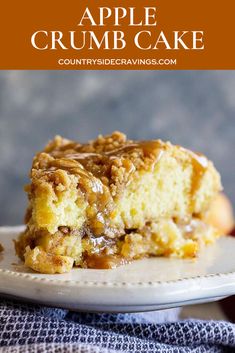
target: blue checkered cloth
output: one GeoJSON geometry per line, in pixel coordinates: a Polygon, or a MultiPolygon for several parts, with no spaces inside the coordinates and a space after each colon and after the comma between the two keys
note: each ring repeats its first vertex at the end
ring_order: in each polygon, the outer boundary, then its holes
{"type": "Polygon", "coordinates": [[[56,353],[65,352],[88,353],[108,353],[119,352],[148,353],[155,352],[168,353],[235,352],[235,324],[219,321],[202,321],[198,320],[172,321],[178,317],[172,317],[172,311],[157,312],[146,314],[103,314],[77,313],[62,309],[44,307],[37,305],[30,305],[2,299],[0,307],[0,352],[23,353],[45,352],[56,353]]]}

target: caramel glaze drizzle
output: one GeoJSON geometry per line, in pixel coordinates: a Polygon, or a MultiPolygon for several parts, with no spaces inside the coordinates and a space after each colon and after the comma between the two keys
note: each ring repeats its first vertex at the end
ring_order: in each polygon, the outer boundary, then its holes
{"type": "Polygon", "coordinates": [[[192,158],[193,170],[193,174],[191,190],[192,194],[194,194],[197,190],[199,186],[201,179],[206,171],[208,167],[208,160],[204,155],[197,153],[190,152],[191,158],[192,158]]]}
{"type": "Polygon", "coordinates": [[[92,255],[85,255],[84,258],[85,263],[88,268],[101,269],[112,269],[118,267],[122,265],[127,264],[130,262],[129,260],[121,256],[115,255],[110,255],[102,254],[100,255],[94,254],[92,255]]]}

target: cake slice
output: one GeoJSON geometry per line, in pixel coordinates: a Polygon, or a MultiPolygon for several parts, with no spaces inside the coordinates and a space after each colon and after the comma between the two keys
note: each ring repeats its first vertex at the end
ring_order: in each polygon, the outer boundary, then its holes
{"type": "Polygon", "coordinates": [[[24,260],[26,265],[36,271],[44,273],[59,273],[68,272],[73,266],[87,268],[112,268],[131,260],[149,256],[172,256],[183,258],[196,256],[202,244],[213,242],[219,233],[204,221],[210,203],[221,189],[220,178],[212,163],[204,156],[160,140],[144,141],[136,141],[128,140],[125,135],[119,132],[115,132],[108,136],[99,136],[96,140],[83,144],[57,136],[34,158],[30,177],[32,182],[26,187],[29,203],[25,219],[27,228],[15,243],[16,252],[24,260]]]}

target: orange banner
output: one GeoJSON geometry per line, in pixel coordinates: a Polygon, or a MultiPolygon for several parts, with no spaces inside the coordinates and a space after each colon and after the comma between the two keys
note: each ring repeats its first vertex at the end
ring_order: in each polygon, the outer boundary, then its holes
{"type": "Polygon", "coordinates": [[[88,1],[82,0],[28,0],[14,1],[2,0],[1,5],[0,39],[1,43],[0,69],[56,69],[60,70],[101,69],[175,70],[180,69],[235,69],[235,29],[234,24],[235,4],[234,0],[221,1],[203,0],[149,0],[141,1],[127,0],[123,1],[117,0],[88,1]]]}

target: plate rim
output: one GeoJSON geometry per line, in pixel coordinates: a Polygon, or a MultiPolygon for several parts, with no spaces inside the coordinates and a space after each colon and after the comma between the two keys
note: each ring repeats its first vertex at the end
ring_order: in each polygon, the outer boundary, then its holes
{"type": "MultiPolygon", "coordinates": [[[[20,277],[30,281],[42,282],[55,284],[72,285],[103,287],[146,287],[153,287],[165,285],[173,285],[178,283],[182,284],[182,282],[186,282],[198,280],[214,279],[216,278],[220,279],[234,276],[235,280],[235,271],[224,273],[211,274],[198,276],[181,278],[176,280],[162,281],[149,281],[143,282],[145,281],[135,282],[120,282],[98,281],[69,280],[61,279],[53,279],[42,277],[38,277],[34,275],[34,273],[22,273],[0,268],[0,274],[10,275],[10,276],[19,278],[20,277]]],[[[43,276],[44,275],[36,272],[35,274],[43,276]]],[[[60,276],[60,274],[57,275],[60,276]]]]}

